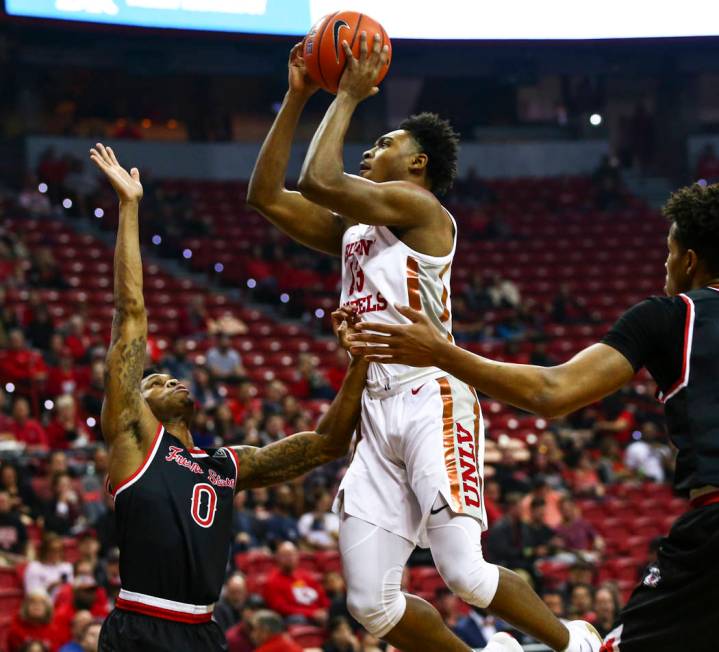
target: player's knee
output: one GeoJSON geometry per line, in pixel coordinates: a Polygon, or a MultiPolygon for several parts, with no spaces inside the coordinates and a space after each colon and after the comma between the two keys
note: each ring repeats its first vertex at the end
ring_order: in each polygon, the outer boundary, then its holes
{"type": "Polygon", "coordinates": [[[381,637],[394,628],[402,617],[406,607],[406,600],[399,587],[380,586],[372,587],[365,585],[361,587],[348,587],[347,600],[347,607],[350,614],[368,631],[375,636],[381,637]]]}
{"type": "Polygon", "coordinates": [[[438,565],[440,573],[451,591],[465,602],[485,609],[493,600],[497,590],[499,575],[498,567],[485,561],[483,558],[470,564],[453,563],[438,565]]]}

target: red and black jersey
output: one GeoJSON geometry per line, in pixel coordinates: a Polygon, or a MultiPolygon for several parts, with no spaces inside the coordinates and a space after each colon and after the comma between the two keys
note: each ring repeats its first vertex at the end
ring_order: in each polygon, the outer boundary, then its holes
{"type": "Polygon", "coordinates": [[[645,366],[659,386],[658,398],[664,404],[667,427],[671,440],[678,450],[675,478],[675,487],[683,493],[706,485],[719,485],[719,393],[715,387],[719,378],[719,288],[706,287],[671,297],[654,297],[638,304],[623,314],[602,342],[623,353],[636,371],[645,366]]]}
{"type": "Polygon", "coordinates": [[[208,621],[221,590],[229,554],[234,493],[239,465],[236,453],[230,448],[208,449],[186,449],[179,440],[160,425],[144,462],[133,475],[113,489],[120,553],[120,570],[122,590],[116,604],[118,608],[164,618],[193,623],[208,621]]]}

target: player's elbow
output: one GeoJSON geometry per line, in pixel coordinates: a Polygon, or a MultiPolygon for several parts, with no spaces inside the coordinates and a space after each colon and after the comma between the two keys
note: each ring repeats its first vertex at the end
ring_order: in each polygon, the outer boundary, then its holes
{"type": "Polygon", "coordinates": [[[530,405],[531,411],[545,419],[552,419],[561,417],[566,415],[570,410],[562,393],[562,385],[555,376],[552,368],[548,368],[543,371],[539,386],[533,394],[530,405]]]}
{"type": "Polygon", "coordinates": [[[323,459],[323,464],[345,456],[348,454],[350,446],[350,438],[337,439],[337,438],[330,435],[321,435],[323,438],[323,443],[321,456],[323,459]]]}
{"type": "Polygon", "coordinates": [[[320,175],[310,168],[305,168],[302,172],[298,181],[298,188],[300,192],[305,198],[320,204],[322,199],[327,199],[337,192],[338,180],[327,174],[320,175]]]}

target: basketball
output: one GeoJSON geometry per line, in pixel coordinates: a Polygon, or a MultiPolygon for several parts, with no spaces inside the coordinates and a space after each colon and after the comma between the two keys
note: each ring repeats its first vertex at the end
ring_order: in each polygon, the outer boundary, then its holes
{"type": "Polygon", "coordinates": [[[391,61],[392,48],[390,40],[383,27],[376,21],[367,15],[352,11],[340,11],[323,17],[311,28],[304,40],[303,55],[309,76],[324,89],[331,93],[336,93],[346,62],[346,56],[342,46],[342,41],[347,41],[351,48],[354,56],[358,58],[360,54],[360,36],[363,31],[367,34],[368,49],[372,47],[375,34],[381,34],[381,46],[387,45],[389,49],[389,60],[381,70],[376,82],[378,84],[382,81],[388,72],[391,61]]]}

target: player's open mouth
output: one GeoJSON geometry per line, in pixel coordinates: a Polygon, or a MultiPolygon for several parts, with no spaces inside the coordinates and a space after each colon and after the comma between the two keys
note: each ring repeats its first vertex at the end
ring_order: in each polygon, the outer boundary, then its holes
{"type": "Polygon", "coordinates": [[[189,390],[183,385],[179,385],[173,390],[174,392],[183,391],[189,394],[189,390]]]}
{"type": "Polygon", "coordinates": [[[370,166],[364,163],[361,163],[359,167],[360,171],[360,172],[367,171],[371,169],[370,166]]]}

